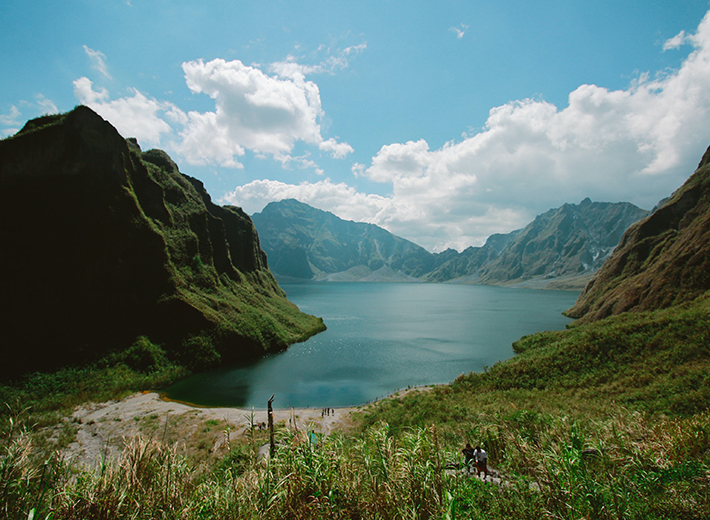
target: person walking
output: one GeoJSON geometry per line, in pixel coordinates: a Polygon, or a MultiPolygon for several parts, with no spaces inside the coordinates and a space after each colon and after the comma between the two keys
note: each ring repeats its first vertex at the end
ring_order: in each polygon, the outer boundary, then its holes
{"type": "Polygon", "coordinates": [[[465,458],[465,467],[468,471],[468,469],[471,463],[475,458],[475,454],[474,450],[471,446],[470,443],[466,443],[466,445],[462,452],[465,458]]]}
{"type": "Polygon", "coordinates": [[[479,479],[482,472],[484,475],[483,480],[485,481],[487,477],[487,454],[480,446],[476,446],[474,453],[476,463],[477,475],[479,479]]]}

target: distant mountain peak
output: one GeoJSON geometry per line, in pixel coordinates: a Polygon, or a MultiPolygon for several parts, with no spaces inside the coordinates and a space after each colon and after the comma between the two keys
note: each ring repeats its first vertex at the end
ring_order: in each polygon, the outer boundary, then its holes
{"type": "MultiPolygon", "coordinates": [[[[251,216],[257,229],[271,269],[278,275],[292,278],[334,280],[372,279],[370,274],[388,266],[395,273],[402,272],[402,279],[410,280],[421,276],[433,268],[437,258],[420,246],[396,236],[381,228],[372,224],[344,220],[331,213],[317,209],[293,199],[286,199],[266,205],[263,211],[251,216]],[[353,269],[360,266],[367,268],[363,270],[353,269]]],[[[393,276],[389,275],[380,278],[391,280],[393,276]]]]}
{"type": "MultiPolygon", "coordinates": [[[[491,235],[483,247],[469,247],[461,253],[451,250],[434,254],[375,225],[345,221],[332,214],[291,199],[271,203],[252,217],[258,231],[271,268],[277,275],[298,278],[329,280],[372,280],[370,273],[387,266],[395,273],[401,273],[397,280],[441,282],[456,281],[467,283],[508,284],[525,282],[533,278],[587,277],[599,267],[617,244],[627,226],[649,213],[629,203],[597,203],[586,197],[579,205],[566,204],[537,216],[534,221],[523,229],[504,234],[491,235]]],[[[391,275],[375,277],[380,280],[395,280],[391,275]]]]}

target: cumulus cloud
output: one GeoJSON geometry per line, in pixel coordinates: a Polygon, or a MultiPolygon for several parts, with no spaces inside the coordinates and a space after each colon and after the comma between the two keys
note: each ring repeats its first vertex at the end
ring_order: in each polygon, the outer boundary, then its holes
{"type": "Polygon", "coordinates": [[[101,74],[108,79],[111,79],[106,63],[106,57],[101,51],[94,50],[83,44],[83,48],[90,60],[93,68],[101,73],[101,74]]]}
{"type": "Polygon", "coordinates": [[[121,98],[111,101],[108,92],[104,87],[94,91],[93,84],[86,76],[73,81],[75,97],[83,104],[91,108],[104,118],[112,123],[124,137],[136,137],[141,145],[154,146],[161,146],[161,136],[171,134],[174,130],[166,120],[183,124],[187,121],[187,117],[179,108],[168,102],[161,102],[146,96],[137,90],[132,88],[132,96],[121,98]]]}
{"type": "Polygon", "coordinates": [[[259,154],[270,154],[284,162],[290,162],[289,155],[297,141],[313,144],[337,158],[341,158],[353,151],[349,145],[332,139],[325,140],[322,136],[319,121],[323,116],[318,85],[305,79],[304,73],[294,61],[288,69],[287,63],[275,68],[281,72],[274,76],[268,75],[258,68],[245,65],[240,60],[228,61],[216,59],[206,63],[201,60],[183,63],[187,85],[193,93],[205,93],[215,100],[215,112],[189,112],[186,127],[180,134],[182,141],[178,146],[180,153],[192,164],[216,164],[229,167],[241,166],[234,157],[242,156],[247,149],[259,154]]]}
{"type": "Polygon", "coordinates": [[[346,143],[337,142],[333,137],[325,141],[321,141],[318,146],[322,150],[328,152],[335,158],[343,158],[350,153],[354,151],[350,145],[346,143]]]}
{"type": "Polygon", "coordinates": [[[596,85],[582,85],[569,94],[568,105],[561,109],[541,99],[522,99],[492,109],[481,131],[432,151],[425,139],[384,145],[367,166],[356,162],[352,169],[354,176],[391,186],[391,195],[386,198],[348,192],[344,187],[333,192],[345,197],[353,196],[353,209],[348,210],[336,196],[326,201],[315,196],[325,185],[310,184],[295,186],[268,185],[273,192],[263,191],[263,185],[248,184],[232,195],[255,201],[255,191],[266,201],[270,195],[285,193],[342,216],[357,213],[367,220],[433,250],[482,244],[490,234],[524,227],[535,215],[568,202],[578,203],[586,196],[598,201],[629,201],[647,209],[679,187],[694,169],[710,141],[710,132],[706,123],[710,115],[710,12],[692,36],[682,33],[666,42],[666,49],[688,42],[695,48],[678,70],[663,73],[654,79],[644,73],[626,89],[613,91],[596,85]]]}
{"type": "MultiPolygon", "coordinates": [[[[366,44],[345,48],[316,66],[302,66],[291,57],[266,68],[274,74],[269,75],[256,66],[246,66],[240,60],[228,61],[217,59],[207,62],[200,60],[182,63],[186,84],[193,93],[209,95],[215,102],[215,110],[204,112],[192,111],[185,113],[174,104],[149,97],[135,89],[130,89],[130,95],[112,100],[106,88],[98,88],[85,76],[74,81],[75,97],[111,122],[125,136],[132,136],[148,146],[163,146],[176,153],[190,165],[217,165],[230,168],[244,168],[239,160],[248,150],[259,156],[269,155],[285,167],[312,168],[319,174],[323,173],[308,152],[299,156],[291,154],[297,141],[305,142],[338,160],[353,152],[352,146],[335,138],[323,138],[320,121],[324,116],[318,86],[304,76],[313,73],[330,73],[348,66],[348,57],[362,51],[366,44]]],[[[84,46],[95,67],[108,77],[104,54],[84,46]]]]}
{"type": "Polygon", "coordinates": [[[359,193],[355,188],[344,183],[333,183],[330,178],[314,183],[305,182],[296,185],[270,180],[258,180],[239,187],[224,196],[219,202],[223,204],[229,204],[242,207],[246,212],[252,214],[262,210],[264,206],[270,202],[292,198],[326,211],[330,211],[347,220],[364,221],[374,221],[379,212],[390,204],[389,199],[376,195],[359,193]]]}

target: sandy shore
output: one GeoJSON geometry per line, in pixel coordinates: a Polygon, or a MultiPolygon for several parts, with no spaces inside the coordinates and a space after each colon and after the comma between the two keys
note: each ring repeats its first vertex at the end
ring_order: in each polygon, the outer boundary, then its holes
{"type": "MultiPolygon", "coordinates": [[[[96,467],[101,461],[115,457],[122,449],[126,439],[139,434],[169,442],[179,442],[189,450],[202,450],[216,456],[234,436],[247,434],[251,429],[252,422],[257,425],[266,424],[268,419],[266,410],[213,407],[199,407],[163,399],[155,392],[135,393],[121,400],[101,403],[88,403],[77,408],[66,421],[76,427],[76,439],[63,452],[65,460],[87,467],[96,467]]],[[[354,426],[353,412],[365,410],[366,406],[331,409],[330,415],[322,413],[322,408],[294,408],[274,410],[274,422],[292,428],[328,434],[336,430],[346,430],[354,426]]],[[[398,392],[392,395],[400,397],[411,391],[426,391],[432,387],[426,387],[398,392]]]]}

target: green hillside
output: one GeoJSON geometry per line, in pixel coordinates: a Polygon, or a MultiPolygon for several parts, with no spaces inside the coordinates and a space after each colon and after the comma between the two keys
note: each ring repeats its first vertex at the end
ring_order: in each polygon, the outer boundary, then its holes
{"type": "Polygon", "coordinates": [[[240,208],[215,206],[199,181],[184,175],[164,152],[157,150],[142,152],[135,141],[125,141],[110,124],[84,106],[69,113],[31,121],[16,135],[0,142],[0,237],[5,253],[0,256],[0,268],[6,275],[0,294],[7,305],[2,317],[0,348],[4,358],[0,378],[15,378],[27,372],[95,362],[107,354],[128,348],[141,335],[162,346],[169,360],[198,370],[224,362],[251,358],[304,339],[324,328],[322,320],[302,313],[288,301],[269,270],[251,220],[240,208]]]}
{"type": "Polygon", "coordinates": [[[568,311],[569,316],[587,322],[628,311],[634,312],[671,306],[692,300],[710,290],[710,149],[702,159],[695,173],[654,213],[632,226],[624,236],[615,253],[585,290],[573,308],[568,311]]]}

